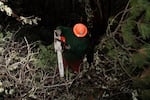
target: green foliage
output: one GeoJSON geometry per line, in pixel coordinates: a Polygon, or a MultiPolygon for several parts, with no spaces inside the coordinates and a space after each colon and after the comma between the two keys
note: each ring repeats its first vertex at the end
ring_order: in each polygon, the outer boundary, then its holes
{"type": "MultiPolygon", "coordinates": [[[[148,0],[130,0],[130,4],[129,8],[125,13],[123,17],[123,20],[119,23],[117,24],[120,24],[120,28],[119,28],[116,33],[116,29],[114,33],[107,33],[110,34],[110,37],[108,37],[107,41],[103,42],[105,43],[105,45],[101,47],[104,48],[107,50],[105,57],[108,57],[108,60],[111,60],[112,64],[111,66],[118,66],[122,68],[126,74],[130,77],[134,77],[141,76],[142,71],[145,69],[150,67],[149,64],[150,66],[150,1],[148,0]]],[[[139,90],[139,97],[143,100],[150,100],[150,77],[150,73],[149,73],[143,78],[133,78],[133,86],[134,88],[139,90]]],[[[116,20],[113,24],[111,23],[110,22],[111,27],[115,26],[116,24],[116,20]]]]}
{"type": "Polygon", "coordinates": [[[143,68],[144,65],[149,65],[150,63],[150,51],[149,53],[150,49],[150,45],[143,45],[145,46],[141,46],[141,47],[138,51],[138,52],[133,54],[132,56],[133,62],[134,65],[140,67],[138,68],[143,68]]]}
{"type": "Polygon", "coordinates": [[[128,43],[128,45],[133,45],[135,43],[134,36],[135,38],[133,31],[135,27],[136,23],[135,25],[135,21],[129,19],[127,20],[126,20],[124,24],[122,26],[122,33],[124,40],[124,41],[128,43]]]}
{"type": "Polygon", "coordinates": [[[150,36],[150,27],[149,29],[150,25],[149,23],[150,17],[150,2],[147,0],[130,0],[131,9],[129,13],[129,15],[125,21],[124,22],[122,26],[122,31],[124,40],[130,45],[134,45],[136,37],[134,36],[137,35],[139,33],[142,37],[142,39],[148,39],[150,36]]]}
{"type": "Polygon", "coordinates": [[[138,26],[139,32],[141,35],[143,39],[147,39],[150,38],[150,24],[144,23],[140,23],[138,26]]]}
{"type": "Polygon", "coordinates": [[[140,88],[140,92],[139,90],[140,94],[139,97],[143,99],[141,100],[149,100],[150,98],[150,84],[149,86],[150,82],[150,75],[148,76],[147,76],[143,78],[136,78],[133,82],[133,87],[136,88],[140,88]]]}
{"type": "MultiPolygon", "coordinates": [[[[150,46],[149,42],[150,38],[150,1],[148,0],[130,0],[130,3],[131,9],[128,14],[127,18],[125,20],[121,28],[122,34],[122,36],[124,40],[126,46],[130,46],[132,52],[130,52],[131,56],[132,69],[137,69],[135,68],[144,69],[145,67],[150,65],[150,46]]],[[[133,83],[134,87],[141,89],[140,98],[141,96],[142,100],[149,100],[150,98],[149,94],[150,94],[149,86],[150,82],[150,78],[149,76],[143,79],[140,78],[135,80],[134,81],[133,83]]]]}
{"type": "Polygon", "coordinates": [[[145,20],[146,22],[150,22],[150,6],[148,7],[147,8],[145,15],[145,20]]]}
{"type": "Polygon", "coordinates": [[[37,59],[38,59],[37,64],[39,66],[42,68],[49,69],[54,69],[54,67],[56,67],[57,60],[56,56],[56,52],[55,54],[53,44],[48,46],[45,46],[41,44],[39,46],[39,53],[37,59]]]}
{"type": "Polygon", "coordinates": [[[12,33],[8,31],[8,32],[5,33],[5,37],[4,35],[1,31],[0,33],[0,43],[6,41],[7,41],[12,37],[12,33]]]}
{"type": "Polygon", "coordinates": [[[150,21],[149,23],[150,15],[150,2],[147,0],[130,0],[130,2],[131,10],[130,10],[128,15],[121,28],[122,32],[122,36],[126,45],[129,45],[133,50],[134,48],[136,52],[133,53],[132,56],[133,61],[135,65],[142,67],[143,67],[144,64],[149,63],[149,58],[150,54],[148,52],[150,51],[148,51],[150,47],[147,42],[150,37],[150,21]],[[143,45],[148,45],[144,47],[143,46],[143,45]]]}

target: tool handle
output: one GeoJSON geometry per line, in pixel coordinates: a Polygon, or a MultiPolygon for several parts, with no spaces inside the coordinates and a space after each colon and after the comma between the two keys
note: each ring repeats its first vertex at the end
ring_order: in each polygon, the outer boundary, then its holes
{"type": "Polygon", "coordinates": [[[61,31],[59,30],[54,30],[54,48],[56,53],[57,51],[57,55],[58,65],[60,77],[64,77],[64,68],[63,63],[62,50],[61,42],[59,41],[61,37],[61,31]]]}

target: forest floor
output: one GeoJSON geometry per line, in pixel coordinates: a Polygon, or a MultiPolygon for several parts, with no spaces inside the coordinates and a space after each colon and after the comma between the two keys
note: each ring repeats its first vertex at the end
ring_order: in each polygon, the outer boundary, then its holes
{"type": "Polygon", "coordinates": [[[8,32],[6,36],[0,39],[0,100],[128,100],[126,99],[132,100],[136,94],[136,90],[132,89],[131,85],[132,81],[132,78],[122,63],[117,61],[121,59],[117,57],[113,60],[105,54],[107,53],[105,46],[111,40],[107,36],[103,38],[101,43],[96,47],[94,57],[94,62],[90,67],[89,65],[86,60],[85,60],[81,66],[81,72],[77,74],[72,73],[68,70],[65,71],[65,77],[60,79],[57,69],[57,61],[56,54],[54,51],[53,44],[49,46],[45,46],[37,42],[30,44],[25,36],[21,42],[14,42],[12,33],[8,32]]]}

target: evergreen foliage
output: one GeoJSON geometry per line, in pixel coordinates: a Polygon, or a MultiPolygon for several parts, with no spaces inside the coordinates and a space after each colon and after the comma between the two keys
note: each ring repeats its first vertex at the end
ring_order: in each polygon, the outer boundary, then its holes
{"type": "Polygon", "coordinates": [[[50,46],[45,46],[41,44],[39,44],[39,53],[37,57],[38,61],[37,62],[37,66],[39,66],[43,69],[48,70],[54,70],[54,66],[55,67],[57,63],[56,52],[55,54],[53,44],[49,45],[50,46]]]}
{"type": "Polygon", "coordinates": [[[149,42],[150,36],[150,20],[149,22],[150,16],[148,16],[150,12],[149,8],[150,4],[150,2],[147,0],[130,0],[131,9],[128,15],[126,20],[124,22],[122,28],[123,37],[126,42],[127,40],[127,44],[125,45],[130,44],[131,49],[134,49],[134,53],[131,54],[133,61],[134,64],[141,68],[143,68],[146,63],[147,66],[150,62],[149,61],[150,53],[149,55],[150,46],[149,42]]]}
{"type": "MultiPolygon", "coordinates": [[[[107,56],[115,63],[114,61],[116,61],[120,63],[120,65],[118,64],[116,65],[122,67],[129,77],[139,77],[137,78],[133,78],[133,87],[134,89],[138,89],[139,94],[139,98],[140,98],[143,100],[149,100],[150,98],[150,86],[149,88],[150,80],[150,73],[146,74],[145,74],[144,70],[149,68],[150,62],[150,1],[148,0],[130,0],[129,3],[129,7],[126,8],[121,17],[123,17],[123,21],[121,18],[121,22],[117,22],[120,26],[118,30],[116,30],[113,32],[108,31],[108,35],[107,39],[102,43],[105,44],[101,49],[103,50],[103,49],[108,51],[106,56],[107,56]],[[144,74],[144,77],[140,77],[143,76],[144,74]]],[[[114,25],[110,24],[111,25],[107,27],[109,31],[109,27],[114,27],[114,25]]],[[[116,24],[116,22],[113,23],[116,24]]]]}

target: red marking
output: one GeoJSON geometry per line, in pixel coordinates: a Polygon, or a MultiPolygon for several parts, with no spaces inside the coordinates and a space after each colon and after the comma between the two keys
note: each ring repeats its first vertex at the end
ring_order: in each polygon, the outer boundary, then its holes
{"type": "Polygon", "coordinates": [[[63,37],[62,35],[60,40],[65,43],[66,43],[66,40],[64,36],[63,37]]]}

